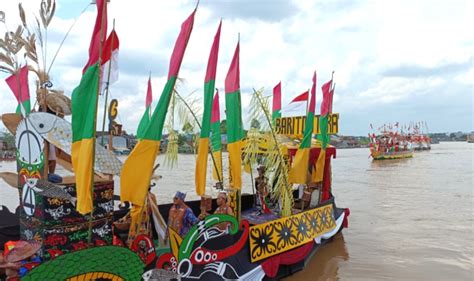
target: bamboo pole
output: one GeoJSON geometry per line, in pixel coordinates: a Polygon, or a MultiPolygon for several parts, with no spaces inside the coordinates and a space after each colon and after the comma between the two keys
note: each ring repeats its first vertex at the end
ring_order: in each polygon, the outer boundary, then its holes
{"type": "MultiPolygon", "coordinates": [[[[104,109],[102,127],[102,131],[101,144],[103,147],[104,143],[105,123],[105,122],[107,110],[107,106],[109,90],[110,75],[112,63],[112,55],[109,62],[108,70],[106,86],[105,91],[105,96],[104,109]]],[[[112,37],[110,51],[112,52],[113,49],[114,37],[112,37]]],[[[113,26],[112,33],[115,29],[115,18],[113,21],[113,26]]],[[[107,149],[112,150],[112,148],[109,140],[109,145],[107,149]]],[[[110,140],[110,126],[109,128],[109,138],[110,140]]],[[[99,92],[101,87],[99,85],[99,92]]]]}
{"type": "MultiPolygon", "coordinates": [[[[95,185],[94,176],[95,150],[96,146],[96,135],[97,119],[98,99],[101,86],[98,82],[96,93],[96,102],[94,114],[93,139],[93,144],[92,159],[93,163],[91,171],[90,171],[92,175],[91,179],[92,183],[91,188],[91,197],[94,198],[94,183],[95,185]]],[[[105,20],[104,16],[106,9],[107,5],[107,1],[104,0],[104,3],[101,11],[102,15],[100,29],[100,33],[99,56],[98,58],[99,70],[98,74],[99,78],[99,82],[102,74],[102,71],[100,67],[101,63],[102,50],[103,44],[103,37],[104,30],[103,32],[104,20],[105,20]]],[[[94,202],[92,205],[92,209],[91,213],[89,217],[88,228],[88,245],[92,247],[92,226],[94,207],[94,202]]]]}
{"type": "Polygon", "coordinates": [[[254,204],[253,204],[255,208],[257,201],[257,197],[255,183],[253,175],[253,168],[250,160],[249,163],[250,169],[250,173],[252,184],[252,189],[254,200],[254,204]]]}

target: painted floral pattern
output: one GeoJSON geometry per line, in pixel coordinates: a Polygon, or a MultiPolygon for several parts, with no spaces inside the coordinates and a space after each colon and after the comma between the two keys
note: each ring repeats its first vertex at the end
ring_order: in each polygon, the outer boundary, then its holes
{"type": "Polygon", "coordinates": [[[256,225],[251,227],[249,237],[251,258],[253,262],[264,259],[297,247],[310,242],[317,237],[332,230],[336,227],[334,216],[333,205],[329,204],[324,206],[306,211],[298,214],[261,224],[256,225]]]}
{"type": "Polygon", "coordinates": [[[291,220],[287,220],[283,222],[283,223],[275,225],[275,229],[277,233],[278,238],[276,243],[277,245],[277,249],[283,249],[287,247],[287,245],[293,245],[297,243],[297,241],[296,237],[292,231],[292,224],[293,224],[291,220]]]}
{"type": "Polygon", "coordinates": [[[263,254],[270,254],[276,251],[276,246],[275,242],[272,241],[273,229],[272,225],[268,225],[263,228],[259,228],[255,229],[250,233],[251,239],[253,239],[256,243],[256,247],[254,247],[251,251],[251,255],[254,256],[259,256],[263,254]]]}

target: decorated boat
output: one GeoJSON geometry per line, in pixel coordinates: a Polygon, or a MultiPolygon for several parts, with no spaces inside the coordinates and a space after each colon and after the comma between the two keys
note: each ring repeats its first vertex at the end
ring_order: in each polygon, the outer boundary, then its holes
{"type": "Polygon", "coordinates": [[[420,134],[412,134],[414,135],[410,135],[413,145],[413,149],[416,151],[432,150],[431,149],[431,139],[428,135],[420,134]]]}
{"type": "Polygon", "coordinates": [[[375,133],[369,134],[369,142],[370,156],[375,160],[383,160],[398,159],[409,158],[413,157],[413,148],[412,139],[411,135],[404,134],[403,129],[399,132],[389,125],[388,129],[384,124],[383,129],[377,136],[375,133]]]}
{"type": "Polygon", "coordinates": [[[474,143],[474,132],[473,134],[472,132],[468,134],[467,137],[467,142],[470,143],[474,143]]]}
{"type": "MultiPolygon", "coordinates": [[[[183,23],[171,59],[168,80],[153,114],[147,97],[147,107],[137,131],[139,141],[123,164],[110,149],[96,143],[96,128],[97,102],[107,51],[112,52],[116,34],[113,30],[106,41],[107,1],[96,0],[97,16],[87,63],[80,83],[72,94],[72,103],[65,95],[56,97],[56,105],[48,101],[48,96],[55,95],[44,65],[38,64],[34,32],[21,33],[22,26],[26,29],[25,13],[20,5],[22,23],[13,40],[8,32],[3,42],[11,61],[24,48],[26,55],[35,65],[29,69],[15,60],[2,67],[10,70],[11,87],[19,103],[19,113],[2,115],[2,121],[16,138],[17,173],[2,173],[2,178],[18,190],[20,205],[14,212],[1,208],[0,241],[3,248],[0,271],[7,280],[158,280],[165,278],[220,280],[255,280],[281,278],[302,269],[307,260],[324,244],[348,225],[349,209],[336,207],[332,188],[331,161],[336,155],[336,149],[329,145],[328,131],[337,131],[337,114],[332,114],[332,95],[334,91],[332,80],[322,86],[323,100],[320,115],[315,118],[316,76],[315,72],[307,115],[298,119],[306,120],[302,139],[283,142],[275,124],[284,124],[276,115],[274,121],[261,91],[254,91],[255,104],[260,106],[258,117],[269,126],[256,139],[265,141],[265,151],[241,148],[245,135],[242,124],[240,95],[239,46],[238,42],[225,82],[229,162],[228,182],[222,171],[220,136],[217,129],[220,125],[218,95],[213,96],[220,31],[220,25],[214,39],[205,80],[204,108],[196,169],[196,192],[202,200],[186,201],[183,193],[177,192],[173,204],[157,204],[155,195],[149,190],[156,184],[155,161],[160,145],[164,124],[185,50],[192,31],[197,7],[183,23]],[[242,166],[259,164],[255,194],[242,194],[242,166]],[[31,108],[29,103],[28,70],[33,68],[38,76],[37,91],[38,108],[31,108]],[[208,194],[209,188],[206,182],[207,159],[210,154],[213,160],[213,174],[217,184],[219,197],[213,200],[208,194]],[[72,173],[68,177],[55,174],[53,160],[72,173]],[[120,176],[121,187],[120,196],[114,194],[114,175],[120,176]],[[62,118],[72,112],[72,124],[62,118]],[[303,187],[300,199],[294,183],[303,187]],[[114,209],[116,199],[124,204],[114,209]],[[319,140],[312,139],[315,130],[319,140]],[[185,219],[189,221],[189,227],[184,227],[185,219]]],[[[46,29],[54,14],[55,1],[42,1],[41,6],[42,28],[46,29]]]]}
{"type": "Polygon", "coordinates": [[[410,140],[415,151],[421,151],[430,150],[432,141],[428,133],[428,126],[426,121],[422,121],[418,122],[411,122],[408,129],[408,137],[410,140]]]}

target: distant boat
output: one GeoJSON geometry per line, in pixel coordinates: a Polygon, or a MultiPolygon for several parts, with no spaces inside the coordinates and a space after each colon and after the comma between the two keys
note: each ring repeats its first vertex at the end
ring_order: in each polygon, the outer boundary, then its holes
{"type": "Polygon", "coordinates": [[[474,133],[471,133],[467,135],[467,142],[470,143],[474,143],[474,133]]]}
{"type": "Polygon", "coordinates": [[[409,133],[409,139],[410,137],[413,147],[413,148],[415,151],[419,151],[430,150],[432,141],[430,137],[427,135],[422,134],[418,134],[410,135],[409,133]]]}
{"type": "Polygon", "coordinates": [[[389,131],[383,131],[381,135],[376,136],[375,134],[369,135],[369,140],[370,156],[375,160],[381,160],[398,159],[409,158],[413,157],[413,145],[409,136],[397,132],[389,131]]]}
{"type": "Polygon", "coordinates": [[[14,152],[13,153],[5,152],[0,152],[0,161],[14,161],[16,160],[16,156],[14,152]]]}

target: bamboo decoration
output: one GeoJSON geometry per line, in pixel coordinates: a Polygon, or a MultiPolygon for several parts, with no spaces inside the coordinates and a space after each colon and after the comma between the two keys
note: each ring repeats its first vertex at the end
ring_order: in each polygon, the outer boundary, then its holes
{"type": "Polygon", "coordinates": [[[273,187],[271,191],[273,200],[281,199],[281,216],[288,216],[292,214],[292,207],[294,202],[292,190],[292,186],[289,182],[288,177],[288,168],[283,145],[279,145],[275,129],[272,124],[271,113],[269,103],[269,99],[263,96],[263,88],[258,91],[254,91],[251,102],[250,115],[251,119],[259,120],[262,125],[262,130],[266,132],[267,138],[266,136],[268,150],[264,155],[263,163],[266,168],[268,178],[273,187]]]}

